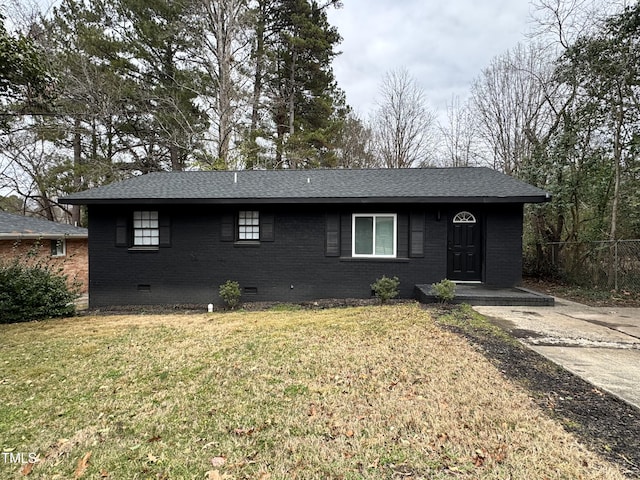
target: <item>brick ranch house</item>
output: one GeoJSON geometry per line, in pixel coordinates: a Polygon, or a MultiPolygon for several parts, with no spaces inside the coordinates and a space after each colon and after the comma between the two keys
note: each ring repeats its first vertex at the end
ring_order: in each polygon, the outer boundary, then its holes
{"type": "Polygon", "coordinates": [[[415,285],[436,282],[446,278],[461,282],[475,282],[493,286],[514,286],[521,282],[523,203],[548,201],[551,196],[542,190],[488,168],[431,168],[415,169],[317,170],[174,172],[151,173],[61,198],[62,203],[88,205],[89,231],[90,306],[169,304],[205,304],[218,301],[217,288],[228,279],[240,282],[244,300],[296,302],[325,298],[370,298],[370,284],[383,275],[400,278],[400,297],[413,298],[415,285]]]}
{"type": "Polygon", "coordinates": [[[69,281],[77,280],[81,285],[81,293],[87,293],[89,284],[88,277],[88,233],[87,229],[27,216],[11,214],[0,211],[0,261],[10,261],[16,258],[23,260],[31,257],[34,262],[43,261],[54,268],[61,267],[62,271],[67,277],[69,281]],[[28,256],[35,253],[33,257],[28,256]]]}

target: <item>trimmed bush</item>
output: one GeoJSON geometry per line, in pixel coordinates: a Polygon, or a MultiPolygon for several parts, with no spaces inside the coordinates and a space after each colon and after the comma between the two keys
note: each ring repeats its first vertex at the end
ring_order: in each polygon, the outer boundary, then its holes
{"type": "Polygon", "coordinates": [[[223,284],[219,286],[219,294],[220,298],[224,301],[228,308],[233,309],[238,305],[241,296],[241,292],[239,283],[235,281],[228,280],[223,284]]]}
{"type": "Polygon", "coordinates": [[[8,323],[38,320],[49,318],[71,316],[75,314],[75,306],[74,301],[78,296],[77,288],[69,288],[66,276],[55,272],[50,267],[43,265],[27,265],[15,261],[9,264],[0,264],[0,323],[8,323]]]}
{"type": "Polygon", "coordinates": [[[389,300],[396,297],[399,293],[399,289],[398,288],[400,283],[398,278],[394,276],[395,277],[390,278],[383,275],[382,277],[378,279],[372,284],[370,286],[374,293],[377,298],[380,299],[381,303],[385,303],[389,300]]]}
{"type": "Polygon", "coordinates": [[[437,283],[432,284],[432,290],[435,296],[439,299],[441,303],[445,303],[453,300],[455,296],[456,285],[452,280],[445,279],[437,283]]]}

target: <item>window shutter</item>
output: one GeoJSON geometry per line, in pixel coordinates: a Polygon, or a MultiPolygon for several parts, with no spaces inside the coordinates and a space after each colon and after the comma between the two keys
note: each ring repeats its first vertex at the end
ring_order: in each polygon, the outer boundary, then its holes
{"type": "Polygon", "coordinates": [[[274,241],[274,214],[266,214],[260,213],[260,241],[268,241],[270,242],[274,241]]]}
{"type": "Polygon", "coordinates": [[[424,257],[424,239],[425,221],[425,217],[423,213],[412,213],[410,216],[410,257],[424,257]]]}
{"type": "Polygon", "coordinates": [[[231,214],[223,214],[221,220],[221,241],[234,241],[235,237],[234,230],[234,216],[231,214]]]}
{"type": "Polygon", "coordinates": [[[128,247],[128,238],[127,229],[128,219],[123,216],[118,216],[116,219],[116,232],[115,245],[118,247],[128,247]]]}
{"type": "Polygon", "coordinates": [[[325,256],[336,257],[340,255],[340,218],[338,214],[328,214],[326,217],[326,227],[325,256]]]}
{"type": "Polygon", "coordinates": [[[170,217],[165,215],[159,215],[159,247],[171,247],[171,236],[170,221],[170,217]]]}

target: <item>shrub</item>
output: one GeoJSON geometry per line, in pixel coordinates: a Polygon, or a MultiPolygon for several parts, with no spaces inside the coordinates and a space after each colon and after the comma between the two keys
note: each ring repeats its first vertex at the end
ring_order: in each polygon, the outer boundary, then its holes
{"type": "Polygon", "coordinates": [[[436,297],[443,303],[448,302],[454,299],[455,295],[456,285],[452,280],[445,279],[437,283],[432,284],[432,290],[436,297]]]}
{"type": "Polygon", "coordinates": [[[34,265],[22,264],[17,260],[8,264],[0,264],[0,323],[7,323],[27,321],[58,317],[71,316],[75,314],[75,306],[74,301],[78,296],[78,289],[76,284],[71,287],[67,286],[67,277],[59,272],[55,272],[49,266],[38,264],[34,265]]]}
{"type": "Polygon", "coordinates": [[[219,290],[219,294],[220,298],[224,301],[228,308],[233,309],[238,305],[241,296],[241,292],[239,283],[235,281],[227,280],[224,284],[220,285],[219,290]]]}
{"type": "Polygon", "coordinates": [[[390,278],[383,275],[382,277],[378,279],[372,284],[371,283],[371,288],[378,299],[380,299],[381,303],[385,303],[389,300],[396,297],[399,293],[398,287],[400,283],[398,278],[394,276],[395,277],[390,278]]]}

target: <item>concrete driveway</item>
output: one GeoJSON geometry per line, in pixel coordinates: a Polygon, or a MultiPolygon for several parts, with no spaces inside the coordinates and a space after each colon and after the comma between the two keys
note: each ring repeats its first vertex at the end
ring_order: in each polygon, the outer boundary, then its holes
{"type": "Polygon", "coordinates": [[[640,308],[590,307],[556,297],[555,307],[478,306],[474,309],[508,331],[530,348],[598,387],[608,391],[640,409],[640,308]]]}

